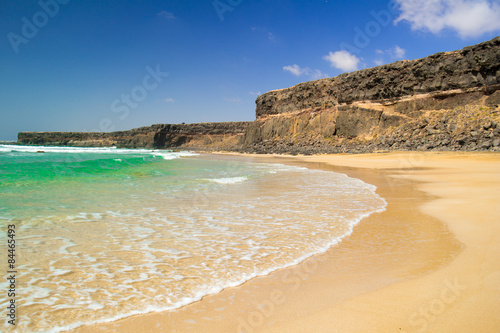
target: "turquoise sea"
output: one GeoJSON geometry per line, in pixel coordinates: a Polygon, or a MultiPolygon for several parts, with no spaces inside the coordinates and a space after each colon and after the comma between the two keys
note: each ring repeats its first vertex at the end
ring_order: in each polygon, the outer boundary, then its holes
{"type": "MultiPolygon", "coordinates": [[[[37,147],[0,145],[0,241],[7,250],[7,225],[15,225],[17,285],[16,290],[17,324],[15,329],[4,320],[0,325],[2,332],[59,332],[86,324],[110,321],[136,314],[174,309],[198,300],[205,295],[218,292],[227,287],[238,285],[256,276],[267,274],[277,269],[296,264],[314,254],[325,251],[351,233],[356,224],[371,213],[384,210],[387,202],[376,194],[376,187],[342,174],[279,164],[258,163],[187,152],[93,148],[37,147]]],[[[8,282],[1,280],[0,306],[5,309],[10,300],[7,296],[8,282]]],[[[7,252],[0,264],[3,274],[7,275],[7,252]]]]}

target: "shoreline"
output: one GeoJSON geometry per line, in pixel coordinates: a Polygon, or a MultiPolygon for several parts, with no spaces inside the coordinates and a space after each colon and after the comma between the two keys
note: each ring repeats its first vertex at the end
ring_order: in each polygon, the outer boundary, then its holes
{"type": "Polygon", "coordinates": [[[298,157],[284,156],[230,154],[216,155],[220,158],[242,158],[256,161],[298,165],[341,172],[377,186],[377,191],[389,204],[384,213],[375,213],[362,221],[355,228],[353,234],[326,252],[312,257],[295,266],[275,271],[268,275],[252,279],[237,287],[228,288],[177,310],[129,317],[115,322],[81,327],[73,332],[110,331],[131,332],[146,328],[152,332],[170,331],[215,332],[295,332],[421,331],[466,332],[471,329],[489,332],[499,329],[500,293],[498,287],[500,267],[496,263],[500,257],[499,245],[493,245],[492,258],[487,258],[488,286],[485,292],[476,291],[477,285],[484,285],[473,272],[477,272],[469,257],[477,258],[477,245],[471,237],[471,228],[479,234],[474,237],[490,236],[498,240],[500,231],[493,223],[500,212],[494,205],[500,198],[500,154],[477,153],[398,153],[355,155],[322,155],[298,157]],[[467,200],[460,191],[449,191],[450,181],[454,188],[467,185],[466,194],[478,191],[477,196],[469,197],[473,202],[487,187],[486,199],[492,203],[490,211],[483,214],[484,220],[494,230],[477,230],[474,221],[467,220],[469,206],[462,204],[460,209],[463,220],[456,224],[447,209],[442,208],[448,205],[456,206],[457,200],[467,200]],[[478,178],[475,183],[461,179],[464,173],[478,178]],[[471,293],[474,299],[484,300],[470,310],[471,293]],[[489,304],[489,311],[481,310],[482,304],[489,304]],[[492,179],[485,185],[486,171],[492,179]],[[477,323],[477,318],[487,318],[486,322],[477,323]]]}

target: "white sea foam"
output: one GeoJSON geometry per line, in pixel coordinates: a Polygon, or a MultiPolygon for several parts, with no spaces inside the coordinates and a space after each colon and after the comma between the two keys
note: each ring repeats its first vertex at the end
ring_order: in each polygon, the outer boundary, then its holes
{"type": "MultiPolygon", "coordinates": [[[[0,145],[0,152],[25,153],[81,153],[104,154],[143,154],[161,157],[166,160],[175,159],[180,157],[199,156],[195,153],[186,151],[178,152],[174,152],[166,150],[131,149],[124,149],[113,147],[73,147],[51,146],[33,146],[11,145],[0,145]]],[[[118,158],[113,160],[120,162],[123,160],[118,158]]]]}
{"type": "Polygon", "coordinates": [[[192,152],[185,151],[181,152],[175,152],[163,151],[155,150],[157,151],[153,151],[150,153],[154,156],[161,157],[166,160],[177,159],[175,158],[198,156],[199,154],[192,152]]]}
{"type": "Polygon", "coordinates": [[[221,184],[233,184],[240,183],[244,182],[248,180],[248,178],[247,176],[243,176],[241,177],[231,177],[223,178],[205,179],[207,181],[216,183],[221,184]]]}
{"type": "MultiPolygon", "coordinates": [[[[113,147],[94,147],[90,148],[84,147],[75,147],[53,146],[33,146],[11,145],[0,145],[0,152],[12,152],[35,153],[39,152],[52,153],[116,153],[126,153],[134,150],[126,149],[120,149],[113,147]]],[[[148,150],[141,150],[139,149],[135,152],[145,152],[148,150]]]]}
{"type": "Polygon", "coordinates": [[[271,173],[281,172],[300,171],[310,170],[304,167],[281,164],[264,163],[260,163],[255,166],[256,169],[261,169],[266,170],[271,173]]]}

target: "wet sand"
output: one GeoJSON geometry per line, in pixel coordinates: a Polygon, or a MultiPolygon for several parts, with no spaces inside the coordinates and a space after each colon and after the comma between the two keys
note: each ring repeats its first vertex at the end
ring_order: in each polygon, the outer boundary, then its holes
{"type": "Polygon", "coordinates": [[[358,224],[352,235],[325,253],[310,258],[296,266],[274,272],[266,276],[253,279],[238,287],[225,289],[221,293],[205,297],[200,301],[174,311],[129,317],[112,323],[81,327],[74,332],[347,332],[499,332],[500,326],[500,154],[448,153],[392,153],[357,155],[329,155],[298,157],[220,155],[215,158],[242,159],[290,164],[346,173],[378,187],[377,192],[388,201],[387,211],[372,215],[358,224]]]}

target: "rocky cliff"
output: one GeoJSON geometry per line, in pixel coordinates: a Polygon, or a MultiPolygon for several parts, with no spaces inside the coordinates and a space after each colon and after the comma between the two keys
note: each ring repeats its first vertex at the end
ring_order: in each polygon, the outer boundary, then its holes
{"type": "Polygon", "coordinates": [[[232,150],[239,147],[245,132],[252,122],[223,122],[219,123],[209,123],[187,124],[174,125],[168,124],[162,125],[158,125],[154,138],[154,148],[167,148],[180,147],[193,149],[212,150],[232,150]]]}
{"type": "Polygon", "coordinates": [[[493,40],[452,52],[440,53],[418,60],[404,61],[344,74],[337,77],[302,83],[290,88],[272,91],[258,97],[256,112],[257,119],[247,130],[243,142],[244,151],[265,152],[312,153],[349,151],[354,152],[365,152],[388,149],[409,150],[500,150],[500,138],[498,133],[500,94],[500,36],[493,40]]]}
{"type": "Polygon", "coordinates": [[[144,127],[127,131],[122,131],[106,133],[92,132],[22,132],[18,134],[18,143],[24,144],[39,145],[64,146],[99,147],[117,146],[130,148],[145,147],[151,148],[154,147],[154,136],[157,131],[156,125],[149,127],[144,127]]]}
{"type": "Polygon", "coordinates": [[[340,75],[336,77],[302,83],[290,88],[268,92],[258,97],[256,102],[257,106],[256,113],[257,118],[278,114],[291,113],[312,108],[325,108],[350,104],[365,101],[384,103],[394,102],[404,97],[435,92],[444,92],[452,90],[461,90],[495,85],[500,83],[500,36],[493,40],[465,48],[459,51],[440,53],[421,59],[409,61],[400,61],[390,64],[340,75]]]}
{"type": "Polygon", "coordinates": [[[404,61],[344,74],[336,77],[302,83],[290,88],[272,91],[259,96],[256,101],[256,120],[251,122],[213,123],[167,125],[155,125],[127,131],[108,133],[39,133],[27,132],[19,133],[18,142],[26,144],[89,146],[116,146],[132,148],[144,147],[153,148],[179,148],[213,150],[227,150],[263,153],[303,153],[370,152],[380,150],[479,150],[500,151],[500,36],[492,40],[457,51],[436,54],[422,59],[404,61]]]}

